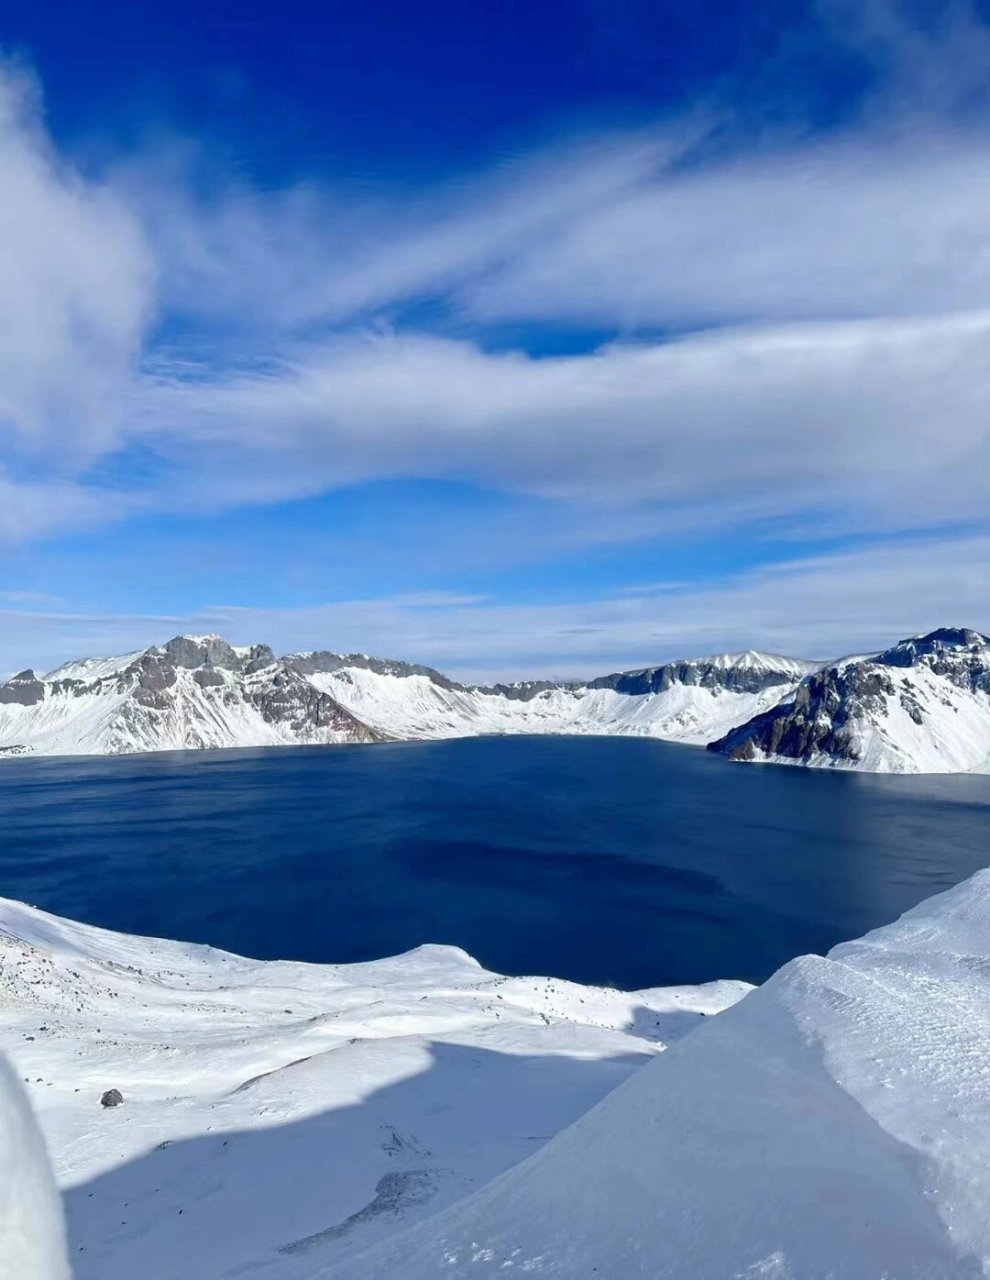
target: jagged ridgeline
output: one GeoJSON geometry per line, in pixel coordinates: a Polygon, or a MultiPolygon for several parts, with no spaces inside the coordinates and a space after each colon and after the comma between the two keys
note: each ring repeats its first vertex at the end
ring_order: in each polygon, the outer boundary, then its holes
{"type": "Polygon", "coordinates": [[[874,656],[848,658],[827,665],[801,682],[785,700],[710,744],[710,749],[744,761],[772,760],[815,765],[839,764],[877,771],[962,772],[990,770],[990,639],[974,630],[943,628],[899,643],[874,656]]]}
{"type": "Polygon", "coordinates": [[[185,635],[129,655],[73,661],[45,675],[25,669],[0,686],[0,754],[105,753],[219,747],[352,743],[494,734],[624,734],[706,745],[732,758],[903,771],[954,771],[990,768],[990,642],[977,631],[944,629],[900,643],[880,654],[822,663],[751,651],[674,662],[575,681],[534,680],[484,686],[457,681],[430,667],[367,655],[314,651],[278,657],[268,645],[233,646],[217,635],[185,635]]]}

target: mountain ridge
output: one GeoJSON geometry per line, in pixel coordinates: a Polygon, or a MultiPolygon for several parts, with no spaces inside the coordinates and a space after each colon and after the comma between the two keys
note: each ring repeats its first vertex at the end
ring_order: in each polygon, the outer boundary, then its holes
{"type": "Polygon", "coordinates": [[[0,754],[116,753],[132,751],[448,737],[482,733],[631,733],[701,743],[771,704],[816,665],[775,655],[726,654],[613,673],[582,681],[533,680],[483,685],[454,680],[432,667],[394,659],[321,650],[277,656],[268,645],[233,646],[218,635],[177,635],[167,642],[115,657],[92,657],[64,663],[42,676],[27,668],[0,686],[0,754]]]}
{"type": "Polygon", "coordinates": [[[734,760],[905,772],[990,770],[990,639],[971,629],[945,627],[903,640],[877,653],[821,662],[750,650],[682,659],[576,680],[524,680],[486,685],[458,681],[427,665],[363,654],[316,650],[278,656],[268,644],[232,646],[221,635],[185,635],[116,657],[90,657],[62,664],[41,676],[27,667],[0,686],[0,754],[96,754],[223,747],[353,743],[495,734],[621,734],[703,745],[734,760]]]}

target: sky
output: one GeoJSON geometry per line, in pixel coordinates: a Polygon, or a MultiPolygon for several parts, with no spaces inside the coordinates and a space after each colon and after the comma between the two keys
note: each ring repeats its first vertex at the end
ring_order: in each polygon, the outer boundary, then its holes
{"type": "Polygon", "coordinates": [[[182,631],[218,631],[234,643],[363,651],[430,663],[461,677],[574,676],[748,646],[815,658],[869,650],[942,624],[990,629],[990,9],[976,0],[474,0],[202,4],[12,2],[0,37],[0,673],[146,646],[182,631]]]}

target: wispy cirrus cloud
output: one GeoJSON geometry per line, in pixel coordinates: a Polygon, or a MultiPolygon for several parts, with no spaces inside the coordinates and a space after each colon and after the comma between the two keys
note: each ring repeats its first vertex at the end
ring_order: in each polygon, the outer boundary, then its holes
{"type": "Polygon", "coordinates": [[[350,339],[305,349],[272,370],[189,384],[180,378],[141,387],[133,416],[149,446],[178,465],[188,450],[196,465],[180,481],[189,500],[270,501],[385,476],[444,476],[571,500],[661,504],[671,528],[784,516],[810,509],[867,530],[984,516],[987,476],[990,310],[927,317],[724,330],[659,344],[613,346],[589,355],[551,359],[481,352],[471,343],[419,335],[350,339]]]}
{"type": "Polygon", "coordinates": [[[941,121],[903,137],[895,121],[802,143],[759,138],[746,149],[713,146],[710,116],[535,153],[489,174],[405,201],[309,184],[266,195],[234,183],[206,200],[178,160],[166,185],[149,157],[86,181],[55,154],[40,121],[36,85],[9,63],[0,74],[0,161],[8,232],[0,268],[0,314],[6,316],[0,418],[7,426],[5,532],[27,534],[138,509],[199,509],[279,501],[382,477],[446,477],[573,500],[663,504],[673,525],[823,512],[868,529],[980,514],[988,438],[981,406],[987,392],[986,333],[990,286],[990,131],[951,132],[941,121]],[[596,351],[552,359],[489,349],[483,320],[551,326],[577,319],[627,336],[596,351]],[[448,332],[424,333],[399,322],[404,307],[427,297],[446,307],[448,332]],[[703,331],[674,340],[655,337],[656,326],[703,331]],[[154,313],[174,321],[155,337],[148,324],[154,313]]]}

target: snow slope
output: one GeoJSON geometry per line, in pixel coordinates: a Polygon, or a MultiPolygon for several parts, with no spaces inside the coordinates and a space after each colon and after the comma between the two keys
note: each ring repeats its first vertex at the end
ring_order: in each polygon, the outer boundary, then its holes
{"type": "MultiPolygon", "coordinates": [[[[106,933],[0,898],[0,1043],[29,1089],[64,1191],[75,1280],[215,1280],[235,1276],[302,1280],[356,1254],[403,1226],[456,1201],[529,1155],[678,1037],[749,990],[742,982],[624,994],[541,978],[504,978],[486,971],[457,948],[429,946],[390,960],[341,967],[252,961],[204,947],[106,933]],[[122,1106],[102,1109],[100,1097],[110,1087],[122,1091],[122,1106]]],[[[61,1273],[25,1267],[15,1280],[52,1280],[61,1273]]]]}
{"type": "Polygon", "coordinates": [[[775,707],[726,733],[710,747],[735,759],[853,768],[877,772],[990,772],[990,639],[973,630],[943,629],[904,641],[877,655],[845,659],[820,669],[775,707]]]}
{"type": "Polygon", "coordinates": [[[967,1280],[990,1275],[990,872],[986,871],[861,940],[791,962],[748,998],[678,1042],[532,1157],[451,1208],[343,1265],[318,1274],[326,1280],[426,1280],[534,1275],[664,1280],[967,1280]]]}
{"type": "Polygon", "coordinates": [[[544,689],[525,702],[482,690],[446,690],[423,676],[398,677],[357,669],[345,669],[332,673],[316,673],[309,677],[316,687],[329,694],[360,719],[385,734],[401,738],[444,738],[475,734],[534,733],[557,734],[623,734],[655,737],[702,744],[776,703],[791,684],[748,694],[679,684],[664,692],[633,695],[589,687],[544,689]]]}
{"type": "Polygon", "coordinates": [[[357,717],[384,734],[401,738],[439,738],[491,733],[632,734],[701,744],[772,706],[818,665],[772,655],[747,652],[674,663],[634,672],[621,672],[583,683],[528,682],[487,687],[461,685],[426,669],[374,662],[358,665],[354,655],[298,655],[308,679],[357,717]]]}
{"type": "MultiPolygon", "coordinates": [[[[429,1280],[541,1274],[564,1280],[976,1280],[990,1269],[990,870],[859,940],[791,963],[739,1002],[741,984],[625,995],[546,980],[497,978],[451,948],[427,947],[391,960],[340,968],[253,962],[204,948],[105,933],[0,900],[0,1040],[29,1086],[63,1186],[77,1280],[188,1277],[194,1259],[196,1280],[254,1276],[288,1280],[429,1280]],[[101,1110],[98,1096],[113,1085],[125,1094],[120,1108],[101,1110]]],[[[60,1280],[56,1231],[52,1255],[17,1270],[17,1280],[60,1280]]],[[[0,1206],[17,1187],[0,1161],[0,1206]]],[[[9,1143],[9,1109],[0,1112],[0,1138],[9,1143]]]]}

